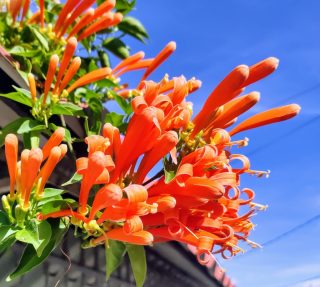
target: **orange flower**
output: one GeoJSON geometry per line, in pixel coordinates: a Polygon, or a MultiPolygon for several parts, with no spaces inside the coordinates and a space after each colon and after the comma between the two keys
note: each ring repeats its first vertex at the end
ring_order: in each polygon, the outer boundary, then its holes
{"type": "Polygon", "coordinates": [[[89,157],[87,169],[83,176],[79,197],[79,212],[85,214],[86,212],[86,207],[89,194],[91,188],[95,183],[95,182],[102,173],[107,164],[104,153],[100,151],[96,151],[90,156],[89,157]]]}
{"type": "Polygon", "coordinates": [[[66,145],[57,146],[62,141],[61,134],[64,134],[64,129],[58,129],[51,137],[43,149],[35,148],[30,150],[26,149],[21,152],[21,161],[17,163],[18,157],[18,140],[16,136],[12,134],[8,134],[5,139],[5,151],[7,162],[10,178],[10,197],[14,199],[17,194],[21,202],[24,209],[29,209],[30,196],[34,187],[36,187],[37,196],[41,196],[45,185],[53,170],[56,165],[63,157],[67,151],[66,145]],[[44,165],[40,170],[41,163],[47,159],[47,153],[51,154],[44,165]],[[16,183],[16,195],[14,187],[16,183]]]}
{"type": "Polygon", "coordinates": [[[61,80],[71,60],[71,59],[75,52],[77,45],[77,41],[75,37],[73,37],[68,40],[68,41],[62,58],[57,77],[53,93],[56,93],[59,86],[61,80]]]}
{"type": "Polygon", "coordinates": [[[45,105],[48,93],[51,87],[56,71],[59,62],[59,58],[58,55],[55,54],[51,56],[47,73],[46,78],[44,92],[43,105],[45,105]]]}
{"type": "Polygon", "coordinates": [[[291,118],[297,115],[300,111],[300,106],[295,104],[285,106],[276,108],[265,111],[255,115],[247,119],[243,122],[231,130],[230,133],[231,136],[242,131],[248,130],[251,129],[265,125],[286,120],[291,118]]]}
{"type": "Polygon", "coordinates": [[[5,139],[5,150],[6,162],[7,162],[10,179],[10,197],[13,198],[14,196],[14,189],[16,178],[17,163],[18,153],[18,140],[16,136],[12,134],[8,134],[5,139]]]}

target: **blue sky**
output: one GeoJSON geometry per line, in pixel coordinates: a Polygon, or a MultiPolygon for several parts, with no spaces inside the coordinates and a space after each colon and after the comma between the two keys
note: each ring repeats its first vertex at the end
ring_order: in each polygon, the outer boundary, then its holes
{"type": "MultiPolygon", "coordinates": [[[[192,1],[188,0],[137,0],[137,7],[133,15],[144,23],[150,34],[150,40],[146,46],[130,40],[132,51],[143,50],[150,56],[154,55],[167,43],[174,39],[177,43],[177,51],[151,78],[158,80],[167,72],[170,76],[184,75],[188,78],[195,76],[203,81],[203,87],[189,98],[194,104],[194,108],[197,112],[207,96],[219,81],[234,67],[239,64],[252,64],[266,57],[275,56],[280,59],[280,67],[272,76],[250,87],[247,91],[258,90],[263,98],[254,112],[286,103],[289,97],[295,96],[291,101],[302,105],[302,113],[293,120],[246,133],[251,142],[247,148],[234,151],[246,154],[253,153],[250,157],[253,169],[271,169],[270,179],[244,178],[241,186],[253,188],[256,192],[256,202],[268,204],[269,208],[266,212],[258,214],[254,219],[257,226],[251,237],[252,240],[262,243],[267,241],[320,213],[320,182],[319,171],[320,153],[318,149],[320,137],[319,120],[320,88],[320,0],[281,0],[255,1],[243,0],[227,0],[223,1],[211,0],[192,1]]],[[[319,246],[320,219],[268,246],[261,250],[228,261],[220,260],[221,265],[225,267],[229,276],[241,287],[320,286],[319,278],[299,285],[295,283],[320,274],[320,250],[319,246]]]]}

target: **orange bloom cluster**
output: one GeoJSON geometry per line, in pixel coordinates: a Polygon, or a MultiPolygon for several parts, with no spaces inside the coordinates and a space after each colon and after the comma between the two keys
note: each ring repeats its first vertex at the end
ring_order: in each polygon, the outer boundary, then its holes
{"type": "MultiPolygon", "coordinates": [[[[101,68],[88,73],[78,79],[72,84],[68,87],[67,87],[70,82],[76,74],[80,67],[81,63],[80,57],[73,58],[78,43],[76,37],[71,37],[67,42],[61,61],[59,66],[59,57],[55,54],[51,56],[44,86],[44,91],[42,101],[42,105],[46,104],[48,95],[50,92],[52,100],[58,100],[67,96],[71,92],[77,88],[83,86],[87,85],[105,78],[111,75],[111,68],[101,68]]],[[[30,91],[33,102],[35,102],[37,93],[36,88],[36,84],[34,76],[30,73],[28,76],[30,91]]]]}
{"type": "MultiPolygon", "coordinates": [[[[53,30],[55,37],[60,38],[64,37],[67,34],[66,38],[69,39],[74,36],[80,41],[98,32],[115,26],[121,22],[123,18],[122,13],[113,13],[112,10],[115,6],[116,2],[115,0],[108,0],[96,8],[91,8],[96,2],[96,0],[67,0],[63,7],[59,13],[55,24],[53,30]]],[[[24,20],[29,9],[30,4],[30,0],[10,0],[8,3],[8,10],[12,17],[15,23],[20,13],[20,23],[24,20]]],[[[45,4],[44,0],[39,0],[39,10],[33,14],[31,18],[28,21],[29,24],[37,23],[43,28],[45,25],[45,4]]]]}
{"type": "Polygon", "coordinates": [[[120,91],[122,95],[133,95],[132,104],[133,112],[125,136],[121,136],[117,128],[108,123],[103,127],[103,135],[93,135],[86,138],[88,146],[88,157],[77,159],[77,172],[83,176],[80,190],[78,211],[65,210],[43,216],[44,219],[50,217],[72,216],[84,222],[84,229],[93,236],[92,245],[111,239],[143,245],[172,240],[195,246],[200,264],[207,264],[213,254],[220,253],[225,259],[241,251],[238,241],[245,241],[254,247],[258,245],[247,239],[254,225],[250,219],[257,210],[264,210],[264,206],[254,203],[254,192],[247,188],[240,189],[240,176],[245,173],[260,176],[269,172],[251,170],[249,159],[243,155],[232,153],[232,146],[247,146],[248,139],[232,141],[231,136],[250,129],[285,120],[298,114],[300,107],[294,104],[269,110],[255,115],[245,120],[228,132],[227,128],[237,121],[237,117],[259,102],[259,93],[253,92],[243,96],[239,96],[247,86],[267,76],[275,70],[279,61],[274,58],[269,58],[250,67],[243,65],[236,67],[211,93],[200,112],[191,121],[192,111],[191,104],[186,101],[188,94],[195,91],[201,86],[201,82],[195,79],[187,80],[182,76],[170,79],[166,77],[158,83],[145,80],[175,49],[175,43],[171,42],[152,60],[143,60],[144,54],[140,52],[121,62],[112,72],[115,78],[125,72],[141,68],[146,69],[141,82],[136,89],[120,91]],[[147,176],[155,165],[163,158],[166,171],[173,171],[175,176],[169,181],[162,172],[149,180],[147,176]],[[97,184],[103,185],[94,195],[92,189],[97,184]],[[92,204],[88,204],[90,193],[94,196],[92,204]]]}
{"type": "Polygon", "coordinates": [[[35,189],[35,193],[33,195],[40,199],[43,194],[44,188],[55,167],[58,163],[65,155],[67,151],[67,146],[61,143],[65,135],[65,130],[62,128],[58,128],[52,135],[42,149],[38,148],[29,149],[25,149],[22,151],[20,161],[18,161],[18,138],[13,134],[8,134],[5,139],[5,155],[10,177],[10,193],[9,200],[17,200],[20,205],[24,210],[29,210],[30,200],[33,189],[35,189]]]}

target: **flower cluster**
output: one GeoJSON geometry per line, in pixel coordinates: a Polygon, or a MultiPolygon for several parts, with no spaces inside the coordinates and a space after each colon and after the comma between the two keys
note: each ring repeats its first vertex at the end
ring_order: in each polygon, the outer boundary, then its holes
{"type": "MultiPolygon", "coordinates": [[[[113,14],[112,10],[115,6],[116,2],[115,0],[110,0],[106,1],[101,5],[96,8],[91,8],[96,2],[96,0],[81,1],[75,0],[68,0],[59,13],[55,24],[53,28],[51,23],[47,26],[48,31],[54,38],[61,39],[67,34],[66,38],[68,39],[74,36],[80,41],[96,33],[110,28],[117,25],[122,21],[123,15],[118,12],[113,14]]],[[[11,0],[7,2],[7,9],[11,16],[14,24],[17,20],[22,24],[26,18],[31,0],[11,0]]],[[[34,13],[28,20],[28,24],[39,24],[41,28],[45,28],[45,17],[46,9],[44,0],[39,0],[39,10],[34,13]]]]}
{"type": "Polygon", "coordinates": [[[8,215],[12,223],[17,223],[19,227],[24,227],[24,221],[27,216],[34,213],[34,204],[42,198],[45,186],[55,167],[63,158],[67,152],[67,146],[61,143],[65,135],[65,130],[62,128],[58,128],[52,135],[41,150],[40,148],[24,149],[21,153],[20,159],[18,162],[18,138],[13,134],[8,134],[5,139],[5,152],[6,160],[10,177],[10,193],[7,197],[5,194],[2,198],[2,204],[8,215]]]}
{"type": "Polygon", "coordinates": [[[255,192],[248,188],[240,189],[240,178],[242,174],[268,175],[268,172],[252,170],[247,156],[232,152],[232,146],[242,147],[248,145],[248,139],[232,141],[231,137],[243,131],[288,119],[298,114],[300,107],[294,104],[272,109],[250,117],[228,131],[226,129],[234,124],[239,116],[259,102],[259,93],[255,92],[239,96],[247,86],[267,76],[278,67],[278,59],[268,58],[252,66],[240,65],[230,72],[211,93],[200,112],[192,119],[192,105],[185,99],[189,94],[197,90],[202,83],[195,79],[187,80],[182,76],[171,79],[167,76],[158,83],[146,79],[175,49],[175,43],[171,42],[152,60],[143,60],[144,54],[138,53],[123,61],[112,72],[114,78],[125,72],[141,68],[146,69],[141,81],[136,89],[125,88],[118,93],[124,97],[132,97],[133,114],[129,122],[125,135],[120,134],[119,129],[108,123],[104,125],[102,135],[91,135],[85,139],[88,149],[88,156],[77,159],[77,172],[82,178],[77,211],[71,208],[39,216],[42,220],[52,217],[71,216],[75,224],[81,227],[89,240],[86,246],[92,246],[110,239],[142,245],[146,245],[166,241],[177,241],[196,247],[199,262],[205,264],[210,260],[212,254],[220,253],[226,259],[242,250],[238,245],[238,241],[245,241],[254,247],[258,245],[247,238],[254,226],[251,219],[256,210],[264,210],[265,206],[253,202],[255,192]],[[163,159],[163,169],[151,178],[147,177],[160,160],[163,159]]]}

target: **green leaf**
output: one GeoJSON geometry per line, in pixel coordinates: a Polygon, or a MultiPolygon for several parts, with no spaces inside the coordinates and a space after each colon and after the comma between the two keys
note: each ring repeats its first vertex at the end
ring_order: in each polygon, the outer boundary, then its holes
{"type": "Polygon", "coordinates": [[[117,38],[109,38],[104,41],[103,40],[102,46],[107,49],[116,56],[122,59],[128,58],[130,54],[129,51],[128,47],[126,46],[124,42],[117,38]]]}
{"type": "Polygon", "coordinates": [[[123,120],[125,116],[120,114],[118,114],[114,112],[109,112],[111,113],[106,114],[105,118],[105,122],[110,123],[114,126],[117,127],[121,126],[123,124],[123,120]]]}
{"type": "Polygon", "coordinates": [[[40,43],[46,51],[49,51],[49,45],[47,40],[36,28],[32,27],[31,28],[30,26],[31,30],[40,43]]]}
{"type": "Polygon", "coordinates": [[[4,211],[0,210],[0,227],[4,225],[10,225],[10,223],[9,219],[7,215],[4,211]]]}
{"type": "Polygon", "coordinates": [[[62,187],[65,186],[73,184],[81,181],[82,179],[82,175],[77,173],[75,173],[69,180],[61,185],[62,187]]]}
{"type": "Polygon", "coordinates": [[[30,119],[26,119],[20,126],[17,130],[16,132],[19,134],[30,133],[28,132],[37,131],[41,131],[47,129],[47,127],[38,121],[30,119]]]}
{"type": "Polygon", "coordinates": [[[25,229],[21,230],[18,231],[15,236],[17,240],[28,244],[31,244],[34,248],[36,252],[38,257],[40,257],[45,247],[48,243],[51,237],[51,228],[49,223],[45,221],[41,221],[38,225],[36,222],[32,221],[27,225],[26,225],[25,229]]]}
{"type": "Polygon", "coordinates": [[[44,249],[40,257],[38,257],[36,252],[32,245],[28,244],[24,251],[24,252],[21,258],[18,266],[16,270],[7,277],[6,281],[10,281],[26,273],[43,262],[55,248],[60,242],[68,228],[68,227],[61,223],[61,221],[56,219],[57,220],[51,220],[50,222],[52,233],[52,235],[48,243],[44,249]]]}
{"type": "Polygon", "coordinates": [[[68,102],[64,103],[58,103],[53,105],[51,109],[52,114],[61,115],[80,116],[85,116],[84,112],[83,112],[82,108],[72,103],[68,102]]]}
{"type": "Polygon", "coordinates": [[[1,243],[4,242],[14,236],[15,234],[18,230],[14,228],[13,227],[8,225],[9,226],[1,226],[0,229],[0,241],[1,243]]]}
{"type": "Polygon", "coordinates": [[[136,283],[136,287],[142,287],[145,281],[146,277],[147,270],[146,257],[145,250],[143,246],[127,244],[127,247],[126,247],[128,254],[130,260],[131,266],[136,283]]]}
{"type": "Polygon", "coordinates": [[[10,123],[4,127],[3,128],[0,132],[0,146],[4,145],[4,140],[7,134],[12,133],[16,133],[20,134],[30,132],[30,131],[43,130],[47,128],[39,122],[35,120],[32,120],[28,118],[24,117],[22,117],[10,123]]]}
{"type": "Polygon", "coordinates": [[[0,254],[1,254],[15,242],[15,235],[18,230],[8,225],[1,225],[0,228],[0,254]]]}
{"type": "Polygon", "coordinates": [[[13,246],[12,245],[15,241],[15,237],[13,236],[9,238],[5,241],[0,242],[0,257],[9,247],[13,246]]]}
{"type": "Polygon", "coordinates": [[[42,254],[42,253],[49,242],[52,234],[52,232],[50,224],[46,221],[41,221],[39,225],[38,226],[38,230],[39,240],[40,244],[36,250],[36,251],[39,258],[42,254]]]}
{"type": "Polygon", "coordinates": [[[64,190],[62,189],[49,188],[45,188],[44,191],[42,199],[46,199],[52,197],[56,197],[54,196],[60,195],[64,193],[64,190]]]}
{"type": "Polygon", "coordinates": [[[105,248],[106,258],[106,276],[107,280],[109,279],[111,275],[120,265],[123,260],[124,256],[126,252],[126,248],[125,244],[119,241],[109,240],[108,241],[108,245],[107,247],[107,243],[105,248]]]}
{"type": "Polygon", "coordinates": [[[88,102],[89,106],[93,112],[99,114],[100,116],[103,110],[103,107],[101,101],[98,99],[94,97],[91,97],[88,102]]]}
{"type": "Polygon", "coordinates": [[[9,52],[11,55],[16,56],[29,57],[27,58],[34,57],[39,54],[40,50],[30,50],[20,46],[14,46],[9,52]]]}
{"type": "Polygon", "coordinates": [[[121,12],[122,14],[126,14],[130,12],[133,8],[135,5],[136,1],[134,0],[133,1],[127,0],[117,0],[116,3],[116,7],[117,11],[121,12]]]}
{"type": "Polygon", "coordinates": [[[165,176],[165,182],[166,184],[170,182],[175,176],[176,172],[174,171],[172,171],[164,170],[165,176]]]}
{"type": "Polygon", "coordinates": [[[54,200],[46,202],[46,203],[41,206],[41,211],[43,215],[50,214],[48,213],[56,212],[61,210],[72,209],[78,206],[75,200],[71,199],[56,199],[58,200],[54,200]]]}
{"type": "Polygon", "coordinates": [[[111,66],[110,61],[108,54],[100,50],[98,52],[99,59],[102,67],[109,67],[111,66]]]}
{"type": "Polygon", "coordinates": [[[135,18],[131,17],[125,17],[122,21],[118,26],[120,30],[130,35],[143,42],[145,42],[145,39],[148,39],[148,35],[146,30],[145,28],[140,21],[135,18]]]}
{"type": "Polygon", "coordinates": [[[132,108],[131,103],[127,101],[123,98],[119,96],[114,92],[110,90],[109,93],[110,91],[115,100],[123,111],[128,115],[132,113],[133,112],[132,108]]]}
{"type": "Polygon", "coordinates": [[[30,107],[32,106],[31,96],[29,97],[28,97],[24,94],[17,92],[11,92],[13,93],[4,94],[0,94],[0,97],[2,97],[10,99],[14,101],[30,107]]]}

